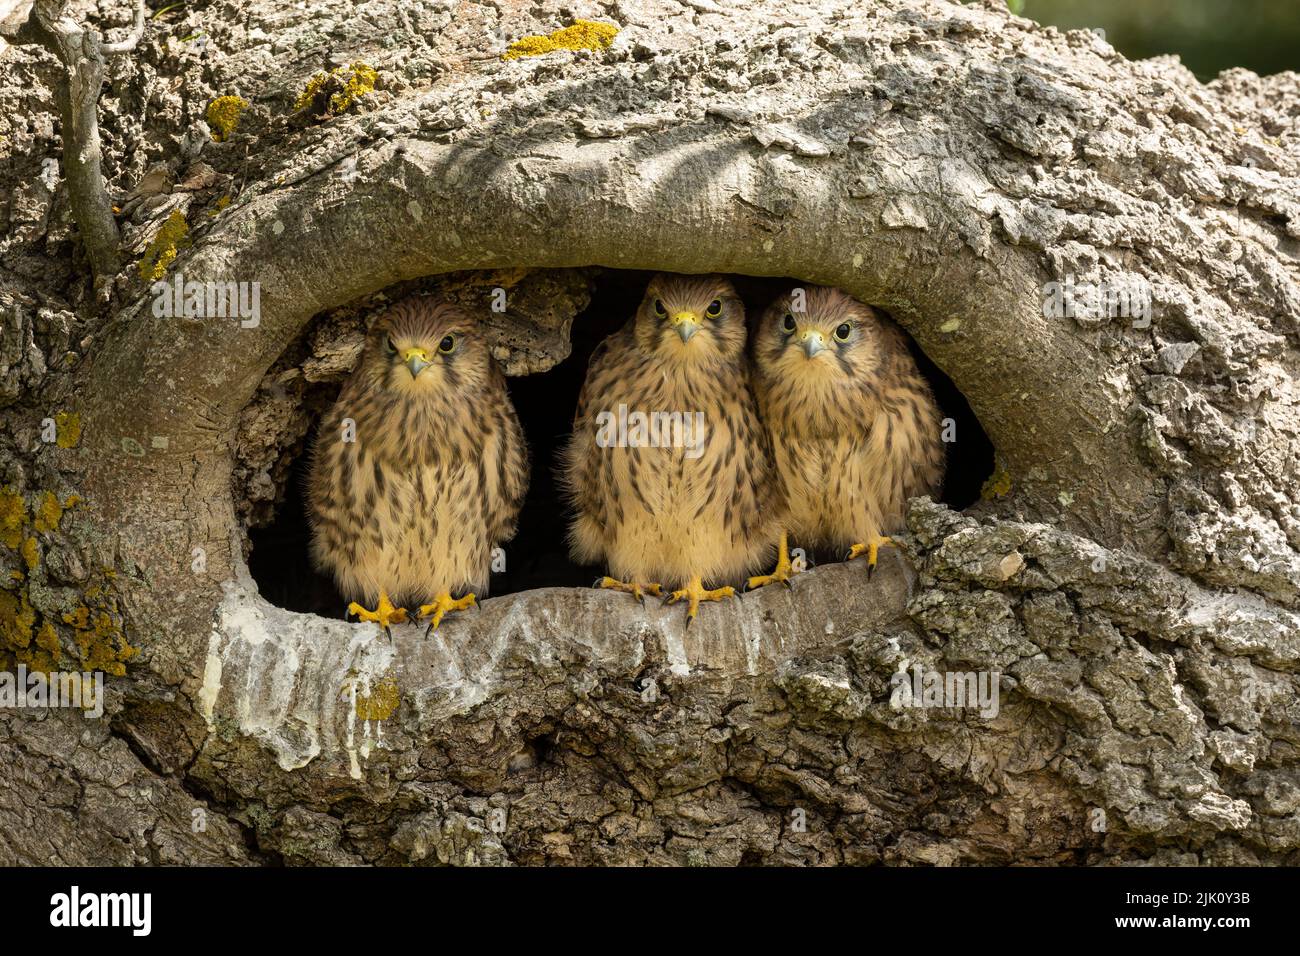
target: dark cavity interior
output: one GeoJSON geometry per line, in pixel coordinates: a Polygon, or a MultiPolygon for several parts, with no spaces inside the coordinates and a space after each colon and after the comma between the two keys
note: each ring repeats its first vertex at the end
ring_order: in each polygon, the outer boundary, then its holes
{"type": "MultiPolygon", "coordinates": [[[[566,548],[568,513],[555,479],[556,455],[568,435],[591,353],[605,337],[618,329],[634,312],[653,273],[627,270],[605,270],[597,280],[590,306],[573,323],[571,356],[547,372],[507,379],[508,388],[526,434],[532,457],[531,483],[514,540],[505,544],[506,570],[491,577],[491,597],[544,587],[588,587],[605,569],[572,562],[566,548]]],[[[309,529],[304,495],[308,458],[306,451],[296,459],[284,498],[271,524],[251,530],[250,570],[263,596],[275,606],[342,619],[347,603],[328,576],[315,572],[308,557],[309,529]]],[[[947,469],[942,501],[958,511],[978,501],[982,485],[994,470],[993,448],[970,407],[948,377],[912,343],[913,356],[932,387],[945,417],[954,420],[956,441],[946,443],[947,469]]],[[[776,296],[801,282],[794,279],[732,276],[753,323],[776,296]]],[[[840,555],[812,554],[814,564],[840,559],[840,555]]]]}

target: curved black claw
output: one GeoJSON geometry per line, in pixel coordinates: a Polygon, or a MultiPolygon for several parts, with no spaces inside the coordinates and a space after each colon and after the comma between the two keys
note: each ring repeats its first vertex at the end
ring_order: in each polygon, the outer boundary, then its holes
{"type": "Polygon", "coordinates": [[[870,581],[875,573],[876,566],[873,562],[868,564],[867,575],[868,581],[870,581]]]}
{"type": "Polygon", "coordinates": [[[604,578],[599,576],[593,583],[592,588],[595,589],[599,589],[604,578]]]}
{"type": "Polygon", "coordinates": [[[423,635],[424,639],[428,639],[433,629],[433,620],[434,619],[430,618],[423,635]]]}
{"type": "Polygon", "coordinates": [[[695,618],[689,614],[686,619],[686,623],[683,631],[689,631],[691,625],[695,618]]]}

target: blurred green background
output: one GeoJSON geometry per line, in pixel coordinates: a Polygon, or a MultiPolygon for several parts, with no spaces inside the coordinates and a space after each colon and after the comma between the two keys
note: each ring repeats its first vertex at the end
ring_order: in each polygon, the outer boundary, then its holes
{"type": "Polygon", "coordinates": [[[1133,60],[1173,52],[1204,81],[1229,67],[1242,66],[1264,75],[1285,70],[1300,70],[1300,0],[1009,0],[1009,6],[1024,16],[1065,29],[1103,27],[1107,40],[1118,50],[1133,60]]]}

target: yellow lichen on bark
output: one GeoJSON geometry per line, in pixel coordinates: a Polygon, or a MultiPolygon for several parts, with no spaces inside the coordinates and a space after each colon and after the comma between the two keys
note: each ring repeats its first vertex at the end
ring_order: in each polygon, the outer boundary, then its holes
{"type": "Polygon", "coordinates": [[[20,650],[28,647],[33,636],[36,618],[36,612],[28,600],[26,591],[6,591],[0,591],[0,634],[7,649],[20,650]]]}
{"type": "Polygon", "coordinates": [[[547,35],[528,35],[512,43],[502,57],[507,60],[542,55],[559,50],[600,50],[609,47],[619,31],[618,27],[601,22],[578,20],[568,27],[557,30],[547,35]]]}
{"type": "Polygon", "coordinates": [[[107,612],[102,611],[95,615],[93,627],[77,631],[76,640],[83,668],[89,670],[101,670],[113,676],[123,676],[125,672],[125,662],[139,654],[139,648],[131,646],[126,640],[120,628],[107,612]]]}
{"type": "Polygon", "coordinates": [[[388,676],[375,683],[368,694],[357,692],[355,703],[355,713],[358,718],[364,720],[385,720],[391,717],[400,703],[401,696],[396,680],[388,676]]]}
{"type": "Polygon", "coordinates": [[[216,98],[208,106],[206,112],[206,120],[212,131],[211,136],[215,142],[225,142],[238,126],[241,113],[250,105],[248,100],[236,95],[228,95],[216,98]]]}
{"type": "Polygon", "coordinates": [[[330,75],[323,72],[318,72],[310,79],[299,94],[294,105],[294,112],[302,110],[311,105],[330,75]]]}
{"type": "Polygon", "coordinates": [[[347,66],[337,68],[328,73],[319,72],[310,79],[299,94],[294,105],[294,111],[299,112],[315,105],[328,115],[337,115],[345,112],[362,96],[375,90],[379,80],[378,71],[364,62],[356,62],[347,66]],[[327,84],[338,91],[330,95],[328,102],[316,103],[327,90],[327,84]]]}
{"type": "Polygon", "coordinates": [[[58,667],[61,656],[57,634],[48,622],[36,629],[37,613],[28,599],[25,591],[0,591],[0,661],[10,657],[13,662],[26,665],[30,670],[47,672],[58,667]]]}
{"type": "Polygon", "coordinates": [[[21,495],[6,485],[0,492],[0,543],[11,549],[17,550],[21,545],[24,537],[23,529],[28,520],[25,504],[21,495]]]}
{"type": "Polygon", "coordinates": [[[344,90],[331,98],[330,105],[330,112],[337,114],[344,112],[353,104],[357,97],[374,91],[378,76],[377,71],[366,64],[358,62],[350,66],[351,72],[346,81],[344,90]]]}
{"type": "Polygon", "coordinates": [[[116,605],[109,599],[103,599],[103,590],[97,586],[85,591],[86,599],[98,606],[83,604],[62,615],[64,623],[72,627],[82,669],[101,670],[110,675],[124,676],[126,662],[139,655],[140,649],[130,645],[115,618],[116,605]]]}
{"type": "Polygon", "coordinates": [[[40,502],[36,510],[33,523],[36,530],[40,532],[51,532],[58,528],[65,508],[54,493],[47,491],[42,494],[40,502]]]}
{"type": "Polygon", "coordinates": [[[80,416],[74,413],[59,411],[54,417],[56,432],[56,443],[58,447],[66,449],[72,448],[79,444],[81,433],[80,416]]]}
{"type": "Polygon", "coordinates": [[[994,472],[984,483],[981,489],[981,497],[985,500],[1007,497],[1012,491],[1012,478],[1002,462],[998,460],[994,472]]]}
{"type": "MultiPolygon", "coordinates": [[[[42,550],[37,535],[56,532],[66,511],[81,501],[74,493],[61,502],[52,491],[38,492],[30,513],[24,496],[8,485],[0,490],[0,543],[17,553],[27,573],[14,568],[0,586],[0,662],[21,662],[33,670],[49,671],[60,666],[59,635],[52,620],[33,606],[29,592],[32,581],[37,579],[42,561],[42,550]]],[[[125,664],[140,652],[128,643],[118,621],[121,616],[111,595],[98,583],[83,591],[83,603],[61,614],[63,622],[72,628],[82,668],[120,676],[125,675],[125,664]]],[[[101,573],[106,581],[114,576],[110,568],[101,573]]]]}
{"type": "Polygon", "coordinates": [[[179,247],[186,242],[189,230],[188,224],[180,210],[174,210],[148,246],[138,265],[138,271],[141,278],[155,281],[164,278],[167,269],[177,256],[179,247]]]}

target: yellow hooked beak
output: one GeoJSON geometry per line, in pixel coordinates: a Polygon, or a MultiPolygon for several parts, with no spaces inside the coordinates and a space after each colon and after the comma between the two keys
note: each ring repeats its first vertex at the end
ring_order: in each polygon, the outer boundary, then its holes
{"type": "Polygon", "coordinates": [[[815,330],[809,330],[802,333],[800,340],[808,358],[813,358],[819,352],[823,350],[827,347],[823,333],[815,330]]]}
{"type": "Polygon", "coordinates": [[[671,321],[673,326],[684,344],[698,331],[700,322],[698,314],[690,311],[684,311],[673,314],[671,321]]]}
{"type": "Polygon", "coordinates": [[[413,347],[402,351],[401,356],[411,375],[415,379],[423,369],[431,364],[429,354],[424,348],[413,347]]]}

